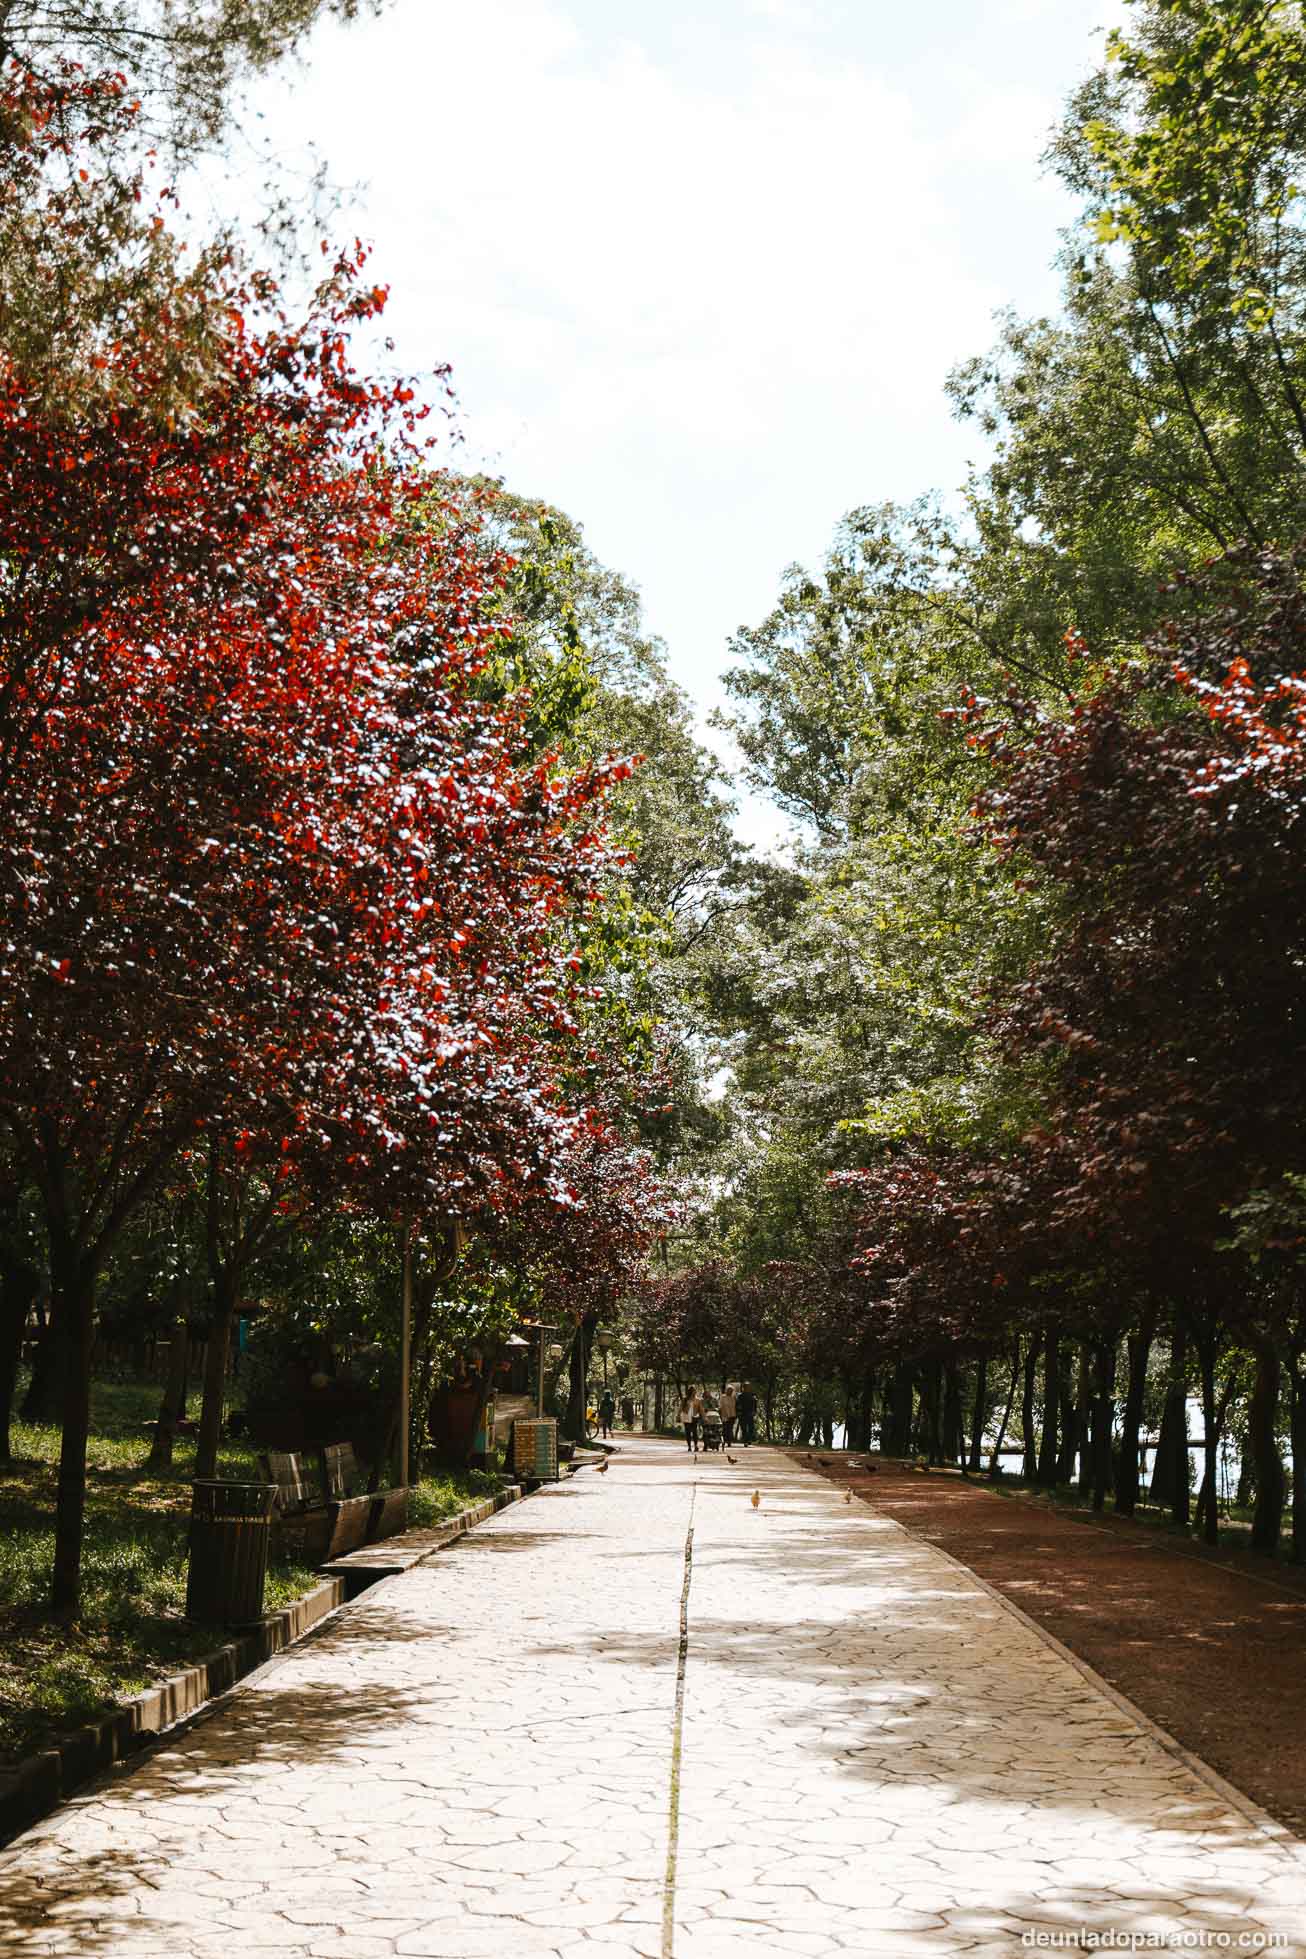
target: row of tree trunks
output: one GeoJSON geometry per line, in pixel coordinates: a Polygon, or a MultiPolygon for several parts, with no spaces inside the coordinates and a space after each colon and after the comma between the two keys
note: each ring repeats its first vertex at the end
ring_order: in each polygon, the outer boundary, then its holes
{"type": "MultiPolygon", "coordinates": [[[[1153,1309],[1124,1341],[1127,1376],[1116,1444],[1118,1342],[1106,1337],[1079,1346],[1076,1366],[1068,1366],[1055,1325],[1015,1345],[1006,1397],[988,1471],[997,1474],[1019,1385],[1025,1474],[1042,1487],[1069,1485],[1080,1463],[1080,1487],[1102,1511],[1111,1492],[1117,1513],[1133,1516],[1142,1495],[1144,1412],[1157,1315],[1153,1309]],[[1043,1379],[1043,1422],[1036,1419],[1039,1360],[1043,1379]]],[[[1168,1377],[1148,1494],[1152,1502],[1168,1506],[1175,1521],[1187,1524],[1192,1514],[1187,1411],[1190,1354],[1196,1353],[1203,1408],[1204,1468],[1196,1518],[1207,1542],[1218,1542],[1217,1454],[1240,1383],[1235,1372],[1217,1394],[1216,1371],[1221,1353],[1220,1323],[1214,1312],[1180,1318],[1170,1335],[1168,1377]]],[[[1291,1508],[1293,1558],[1306,1564],[1306,1355],[1293,1348],[1285,1356],[1268,1337],[1252,1340],[1255,1362],[1240,1492],[1254,1498],[1252,1548],[1273,1555],[1281,1537],[1288,1487],[1276,1429],[1285,1368],[1290,1396],[1290,1447],[1304,1473],[1293,1478],[1291,1508]]],[[[931,1357],[918,1375],[910,1363],[900,1362],[885,1385],[880,1438],[886,1454],[907,1455],[914,1446],[934,1462],[958,1462],[970,1473],[979,1473],[989,1415],[989,1354],[976,1357],[969,1440],[963,1425],[960,1372],[954,1360],[931,1357]]],[[[868,1385],[856,1433],[850,1420],[849,1447],[869,1446],[872,1386],[868,1385]]]]}

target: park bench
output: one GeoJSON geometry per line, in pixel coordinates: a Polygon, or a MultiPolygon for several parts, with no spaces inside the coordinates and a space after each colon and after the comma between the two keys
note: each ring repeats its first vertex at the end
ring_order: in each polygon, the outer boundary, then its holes
{"type": "Polygon", "coordinates": [[[408,1491],[399,1488],[370,1493],[360,1491],[361,1474],[350,1443],[328,1445],[317,1452],[316,1487],[308,1480],[304,1455],[270,1450],[260,1459],[268,1480],[277,1486],[277,1509],[282,1543],[306,1562],[317,1565],[407,1528],[408,1491]]]}

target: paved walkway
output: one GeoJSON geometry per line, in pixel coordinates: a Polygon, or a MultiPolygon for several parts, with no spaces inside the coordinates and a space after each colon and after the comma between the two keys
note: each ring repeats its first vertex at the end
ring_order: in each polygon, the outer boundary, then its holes
{"type": "Polygon", "coordinates": [[[665,1959],[945,1959],[1036,1950],[1033,1934],[1078,1930],[1229,1934],[1225,1949],[1252,1950],[1251,1934],[1283,1934],[1279,1952],[1306,1953],[1306,1861],[1264,1835],[947,1559],[773,1450],[743,1454],[738,1466],[636,1438],[602,1477],[592,1471],[502,1513],[452,1550],[376,1588],[172,1744],[98,1785],[0,1855],[0,1952],[77,1959],[259,1959],[517,1959],[665,1959]]]}

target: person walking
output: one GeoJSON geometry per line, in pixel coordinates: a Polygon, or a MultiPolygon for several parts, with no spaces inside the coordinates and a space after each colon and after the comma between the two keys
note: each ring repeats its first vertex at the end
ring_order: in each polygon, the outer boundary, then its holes
{"type": "Polygon", "coordinates": [[[598,1419],[602,1437],[610,1440],[615,1414],[615,1398],[610,1390],[605,1390],[600,1401],[598,1412],[598,1419]]]}
{"type": "Polygon", "coordinates": [[[628,1394],[622,1397],[621,1406],[621,1414],[623,1422],[628,1430],[633,1430],[635,1426],[635,1408],[633,1398],[628,1394]]]}
{"type": "Polygon", "coordinates": [[[679,1411],[679,1419],[683,1427],[688,1451],[692,1453],[698,1453],[698,1437],[697,1418],[695,1410],[695,1391],[691,1385],[682,1396],[679,1411]]]}
{"type": "Polygon", "coordinates": [[[744,1444],[752,1444],[755,1438],[755,1425],[757,1401],[749,1383],[745,1380],[736,1398],[736,1412],[739,1430],[739,1441],[744,1444]]]}
{"type": "Polygon", "coordinates": [[[727,1448],[733,1445],[737,1411],[736,1392],[732,1383],[728,1382],[720,1395],[719,1410],[722,1419],[724,1443],[727,1448]]]}

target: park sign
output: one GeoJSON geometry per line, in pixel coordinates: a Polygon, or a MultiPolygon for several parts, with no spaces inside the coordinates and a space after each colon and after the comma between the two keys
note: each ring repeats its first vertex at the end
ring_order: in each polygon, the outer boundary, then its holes
{"type": "Polygon", "coordinates": [[[525,1481],[538,1482],[558,1480],[557,1423],[553,1418],[515,1421],[513,1432],[513,1468],[516,1475],[525,1481]]]}

